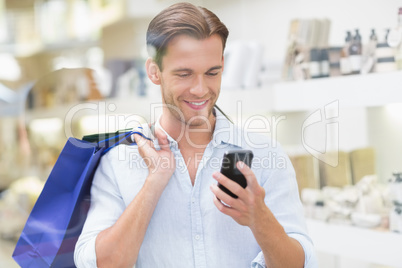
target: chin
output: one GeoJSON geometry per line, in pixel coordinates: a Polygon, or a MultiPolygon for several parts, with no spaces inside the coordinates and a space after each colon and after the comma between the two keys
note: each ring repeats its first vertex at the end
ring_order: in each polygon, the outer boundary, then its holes
{"type": "Polygon", "coordinates": [[[205,112],[191,116],[185,119],[185,123],[187,126],[194,127],[198,127],[209,124],[210,122],[210,118],[212,113],[212,109],[210,109],[206,112],[205,112]]]}
{"type": "Polygon", "coordinates": [[[188,120],[184,123],[189,127],[198,127],[202,126],[206,124],[206,120],[202,119],[191,119],[189,120],[188,120]]]}

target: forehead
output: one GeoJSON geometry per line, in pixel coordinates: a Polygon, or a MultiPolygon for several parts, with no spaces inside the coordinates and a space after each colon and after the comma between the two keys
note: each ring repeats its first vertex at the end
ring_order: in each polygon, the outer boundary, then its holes
{"type": "Polygon", "coordinates": [[[223,53],[223,46],[222,41],[219,35],[213,35],[207,38],[201,40],[185,35],[180,35],[173,38],[169,43],[165,54],[162,61],[163,69],[172,69],[180,67],[183,68],[209,68],[218,64],[221,64],[223,53]]]}

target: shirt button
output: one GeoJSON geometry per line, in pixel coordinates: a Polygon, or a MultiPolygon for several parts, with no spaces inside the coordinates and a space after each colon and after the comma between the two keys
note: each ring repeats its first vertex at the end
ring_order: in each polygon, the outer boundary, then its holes
{"type": "Polygon", "coordinates": [[[200,239],[200,235],[196,235],[195,238],[195,240],[199,240],[200,239]]]}
{"type": "Polygon", "coordinates": [[[195,198],[193,196],[191,199],[192,204],[193,203],[195,203],[195,198]]]}

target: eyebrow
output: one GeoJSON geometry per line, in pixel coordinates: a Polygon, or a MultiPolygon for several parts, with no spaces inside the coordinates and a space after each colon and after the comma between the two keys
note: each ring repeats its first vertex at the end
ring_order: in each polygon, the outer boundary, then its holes
{"type": "MultiPolygon", "coordinates": [[[[192,72],[193,70],[189,68],[178,68],[173,70],[172,69],[172,73],[181,72],[192,72]]],[[[216,66],[212,67],[205,72],[210,72],[210,71],[222,69],[222,66],[220,65],[218,66],[216,66]]]]}
{"type": "Polygon", "coordinates": [[[210,68],[207,72],[211,71],[216,70],[222,69],[222,67],[220,64],[219,66],[215,66],[210,68]]]}

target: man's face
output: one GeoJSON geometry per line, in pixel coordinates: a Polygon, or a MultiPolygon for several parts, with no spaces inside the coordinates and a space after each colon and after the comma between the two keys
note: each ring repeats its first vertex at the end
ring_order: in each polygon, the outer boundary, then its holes
{"type": "Polygon", "coordinates": [[[212,36],[206,39],[200,40],[184,35],[180,35],[170,41],[165,55],[162,60],[162,72],[160,72],[160,78],[162,94],[163,99],[168,108],[168,113],[166,116],[171,120],[178,121],[192,127],[196,127],[204,125],[207,121],[211,122],[213,116],[212,111],[219,95],[223,68],[223,51],[221,38],[217,35],[212,36]]]}

